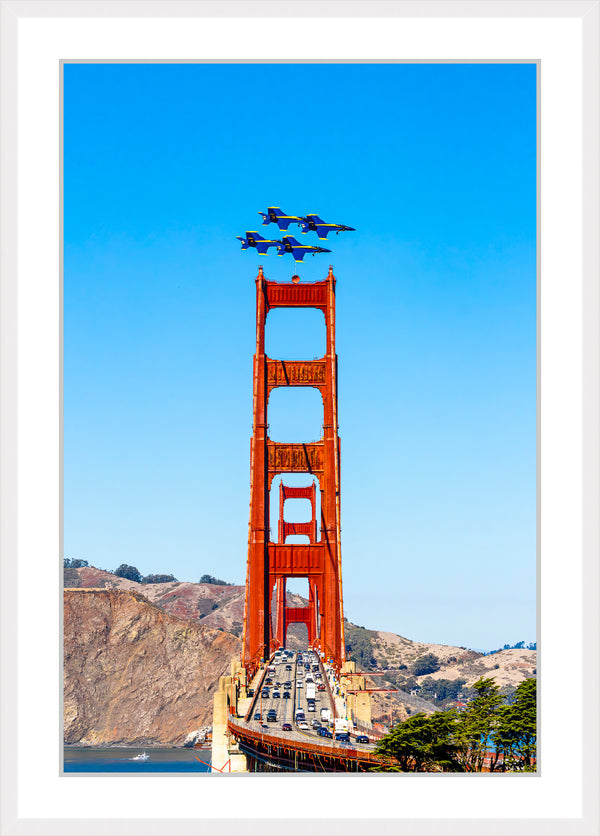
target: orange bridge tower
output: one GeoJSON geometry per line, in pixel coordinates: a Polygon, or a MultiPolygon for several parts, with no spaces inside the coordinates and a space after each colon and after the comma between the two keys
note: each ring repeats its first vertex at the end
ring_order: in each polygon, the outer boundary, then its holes
{"type": "Polygon", "coordinates": [[[242,656],[243,665],[251,672],[278,647],[285,644],[288,624],[300,622],[307,625],[310,645],[321,651],[339,668],[345,659],[342,592],[340,532],[340,447],[337,410],[337,357],[335,353],[335,278],[331,267],[326,280],[312,283],[300,283],[297,277],[283,283],[265,280],[261,266],[256,281],[256,346],[253,375],[253,430],[251,453],[250,516],[242,656]],[[265,326],[268,312],[276,307],[315,308],[323,312],[326,324],[326,355],[311,361],[285,361],[267,357],[265,353],[265,326]],[[310,386],[319,390],[323,400],[323,436],[317,443],[275,443],[268,436],[268,404],[271,391],[280,386],[310,386]],[[309,587],[309,604],[305,607],[287,607],[286,602],[286,579],[291,577],[307,578],[309,587]],[[284,523],[283,514],[285,500],[304,497],[311,502],[312,518],[304,523],[284,523]],[[271,542],[269,513],[271,485],[277,475],[282,476],[279,492],[278,542],[271,542]],[[308,488],[285,485],[285,473],[306,473],[316,477],[308,488]],[[308,535],[309,544],[286,543],[287,536],[295,534],[308,535]],[[317,535],[317,486],[320,491],[320,536],[317,535]],[[274,593],[276,601],[275,613],[271,612],[274,593]]]}

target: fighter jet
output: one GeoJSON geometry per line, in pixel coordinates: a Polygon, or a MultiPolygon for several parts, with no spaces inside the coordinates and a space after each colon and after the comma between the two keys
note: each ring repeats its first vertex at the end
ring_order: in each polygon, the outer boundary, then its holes
{"type": "Polygon", "coordinates": [[[254,231],[246,231],[246,238],[236,236],[242,243],[242,250],[246,250],[250,247],[255,247],[260,254],[268,255],[268,249],[272,247],[279,247],[282,241],[265,239],[261,235],[254,231]]]}
{"type": "Polygon", "coordinates": [[[317,214],[310,214],[305,217],[300,217],[299,221],[302,228],[303,235],[309,231],[315,231],[321,240],[326,240],[328,232],[335,231],[336,234],[342,231],[355,231],[355,229],[348,226],[330,223],[326,223],[317,214]]]}
{"type": "Polygon", "coordinates": [[[293,256],[296,262],[302,262],[305,254],[308,253],[314,254],[319,253],[331,252],[331,250],[320,247],[301,244],[292,236],[286,235],[282,239],[278,246],[278,255],[281,256],[287,253],[291,253],[293,256]]]}
{"type": "Polygon", "coordinates": [[[271,223],[276,223],[280,230],[287,230],[290,223],[295,223],[300,224],[302,219],[298,216],[288,216],[278,207],[269,207],[267,213],[259,212],[259,213],[263,218],[263,225],[267,225],[271,223]]]}

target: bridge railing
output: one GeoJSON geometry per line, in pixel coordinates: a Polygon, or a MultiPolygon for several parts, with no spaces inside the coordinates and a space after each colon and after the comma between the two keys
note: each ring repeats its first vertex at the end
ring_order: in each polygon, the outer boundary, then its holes
{"type": "Polygon", "coordinates": [[[369,751],[361,750],[338,741],[328,739],[327,743],[307,740],[299,740],[290,736],[283,736],[278,734],[259,732],[251,728],[249,723],[239,718],[228,717],[228,730],[235,736],[289,749],[296,749],[300,751],[316,753],[353,760],[379,765],[385,764],[388,760],[369,751]]]}

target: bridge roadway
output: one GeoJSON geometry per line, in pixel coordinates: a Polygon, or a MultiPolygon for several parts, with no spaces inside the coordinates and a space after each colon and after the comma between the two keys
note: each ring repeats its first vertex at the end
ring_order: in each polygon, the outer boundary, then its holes
{"type": "Polygon", "coordinates": [[[375,744],[356,743],[356,734],[351,734],[350,743],[319,735],[312,724],[328,726],[327,722],[321,720],[321,708],[330,709],[332,721],[335,716],[335,707],[326,672],[317,653],[309,650],[301,652],[302,664],[298,662],[299,654],[295,652],[292,660],[284,658],[276,664],[272,658],[259,679],[250,709],[243,720],[232,720],[232,724],[252,732],[251,737],[255,740],[275,738],[282,743],[293,744],[310,744],[311,749],[318,748],[325,752],[339,751],[340,755],[351,753],[355,758],[372,760],[375,744]],[[315,691],[315,711],[309,711],[307,697],[307,677],[314,679],[315,691]],[[304,712],[307,728],[301,728],[300,721],[296,722],[296,713],[299,709],[304,712]],[[267,717],[270,708],[276,712],[276,721],[268,721],[267,717]],[[283,724],[289,724],[292,730],[283,730],[283,724]],[[275,667],[275,674],[268,672],[270,665],[275,667]],[[323,684],[324,689],[318,690],[318,684],[323,684]],[[268,696],[264,695],[263,689],[268,690],[268,696]],[[274,692],[279,692],[280,696],[273,696],[274,692]],[[283,695],[287,692],[291,695],[287,698],[283,695]]]}

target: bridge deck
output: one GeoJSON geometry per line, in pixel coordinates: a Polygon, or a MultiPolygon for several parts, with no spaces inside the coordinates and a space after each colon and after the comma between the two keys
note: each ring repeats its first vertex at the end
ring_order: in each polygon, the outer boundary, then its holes
{"type": "Polygon", "coordinates": [[[227,728],[246,750],[260,759],[260,753],[268,753],[270,761],[287,761],[298,756],[312,764],[309,768],[315,771],[332,771],[332,762],[345,763],[345,768],[364,770],[376,766],[385,765],[385,761],[374,753],[375,744],[359,744],[351,739],[350,743],[319,736],[311,721],[321,719],[320,710],[328,707],[332,718],[336,717],[335,701],[330,689],[327,673],[316,653],[306,652],[304,659],[310,654],[310,671],[299,665],[296,658],[292,661],[287,660],[275,667],[275,674],[269,675],[267,666],[258,680],[254,699],[244,719],[229,716],[227,728]],[[306,675],[315,677],[315,711],[308,710],[306,675]],[[303,710],[310,728],[303,730],[295,720],[297,710],[303,710]],[[269,710],[276,711],[277,721],[266,721],[269,710]],[[278,690],[282,696],[274,697],[275,683],[280,683],[278,690]],[[291,730],[282,730],[283,723],[291,724],[291,730]],[[263,697],[263,687],[269,690],[269,697],[263,697]],[[325,686],[323,690],[317,690],[318,683],[325,686]],[[267,678],[273,680],[271,684],[266,685],[267,678]],[[282,697],[285,692],[290,694],[289,698],[282,697]],[[317,671],[312,670],[313,665],[318,667],[317,671]]]}

